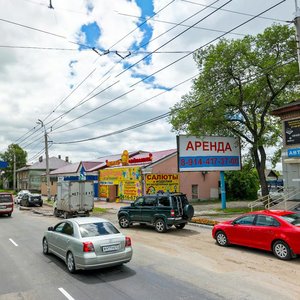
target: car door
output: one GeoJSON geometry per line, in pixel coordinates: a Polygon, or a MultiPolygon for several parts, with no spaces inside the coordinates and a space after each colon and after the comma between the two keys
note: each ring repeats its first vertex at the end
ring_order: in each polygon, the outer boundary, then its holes
{"type": "Polygon", "coordinates": [[[65,222],[61,222],[54,227],[53,231],[49,232],[48,237],[48,243],[50,251],[52,251],[56,254],[60,256],[62,254],[60,254],[58,242],[57,243],[58,238],[62,233],[63,228],[65,224],[65,222]]]}
{"type": "Polygon", "coordinates": [[[69,243],[70,243],[74,232],[73,228],[73,224],[70,222],[66,221],[65,223],[64,221],[64,225],[61,232],[57,234],[57,238],[56,242],[57,244],[58,252],[62,258],[65,258],[69,243]]]}
{"type": "Polygon", "coordinates": [[[226,232],[228,238],[231,243],[246,246],[251,246],[252,233],[254,224],[254,221],[256,216],[254,215],[247,215],[239,218],[232,222],[232,225],[228,228],[228,232],[226,232]]]}
{"type": "Polygon", "coordinates": [[[129,213],[131,221],[135,221],[138,222],[142,221],[141,212],[143,205],[144,201],[144,197],[140,197],[130,206],[129,213]]]}
{"type": "Polygon", "coordinates": [[[251,233],[251,238],[253,242],[253,247],[259,248],[261,249],[270,250],[271,248],[271,244],[273,240],[276,235],[278,230],[280,230],[280,224],[276,219],[271,216],[263,215],[257,215],[257,217],[251,233]]]}
{"type": "Polygon", "coordinates": [[[141,220],[148,223],[152,222],[154,216],[156,212],[157,202],[157,198],[152,196],[145,196],[143,206],[141,210],[141,220]]]}

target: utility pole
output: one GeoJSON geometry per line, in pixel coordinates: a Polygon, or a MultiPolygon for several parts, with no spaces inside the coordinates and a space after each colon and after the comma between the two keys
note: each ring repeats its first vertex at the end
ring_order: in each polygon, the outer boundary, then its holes
{"type": "Polygon", "coordinates": [[[300,10],[297,3],[298,1],[299,0],[295,0],[295,8],[296,10],[295,15],[294,22],[296,29],[296,33],[297,51],[298,61],[299,69],[299,73],[300,71],[300,10]]]}
{"type": "Polygon", "coordinates": [[[16,191],[16,155],[14,151],[13,157],[14,161],[13,162],[13,190],[16,191]]]}
{"type": "Polygon", "coordinates": [[[41,124],[42,127],[44,127],[44,133],[45,143],[45,147],[46,165],[46,177],[47,195],[47,196],[48,201],[51,197],[50,190],[50,182],[49,167],[49,163],[48,146],[48,137],[47,133],[46,128],[42,120],[38,119],[38,124],[41,124]]]}

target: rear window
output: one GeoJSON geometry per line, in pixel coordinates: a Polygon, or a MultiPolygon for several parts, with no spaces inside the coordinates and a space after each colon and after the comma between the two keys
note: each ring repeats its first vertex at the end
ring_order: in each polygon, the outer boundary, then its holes
{"type": "Polygon", "coordinates": [[[83,224],[79,226],[81,237],[92,237],[119,233],[118,229],[113,225],[111,223],[105,222],[99,222],[95,223],[83,224]]]}
{"type": "Polygon", "coordinates": [[[279,217],[286,221],[293,225],[298,226],[300,226],[300,214],[295,213],[293,214],[283,215],[279,217]]]}
{"type": "Polygon", "coordinates": [[[12,199],[12,196],[9,194],[0,194],[0,203],[5,203],[14,201],[12,199]]]}
{"type": "Polygon", "coordinates": [[[181,203],[183,207],[188,204],[189,204],[186,195],[175,195],[173,196],[172,197],[173,206],[179,206],[177,205],[181,206],[181,203]]]}

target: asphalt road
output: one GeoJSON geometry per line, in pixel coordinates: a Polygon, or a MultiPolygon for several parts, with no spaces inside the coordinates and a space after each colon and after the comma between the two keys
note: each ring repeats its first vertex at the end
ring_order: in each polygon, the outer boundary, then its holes
{"type": "MultiPolygon", "coordinates": [[[[55,224],[61,219],[47,215],[51,208],[43,207],[35,210],[47,214],[36,214],[30,211],[23,211],[15,210],[12,217],[0,217],[0,300],[20,299],[24,300],[46,299],[57,300],[63,299],[76,300],[95,299],[114,300],[123,299],[156,300],[173,299],[177,300],[194,299],[250,299],[261,300],[286,299],[299,299],[300,258],[286,262],[277,259],[269,252],[234,246],[228,247],[218,247],[211,236],[211,228],[188,225],[180,231],[173,227],[167,233],[161,234],[157,233],[153,227],[136,225],[120,231],[132,238],[134,252],[132,261],[121,267],[117,267],[92,271],[81,271],[76,274],[69,274],[64,262],[52,255],[47,256],[43,255],[41,242],[43,234],[47,227],[55,224]]],[[[111,220],[118,228],[116,211],[112,211],[101,216],[111,220]]]]}
{"type": "Polygon", "coordinates": [[[43,255],[41,242],[43,234],[47,227],[56,223],[59,219],[16,209],[11,218],[0,216],[0,225],[0,299],[42,299],[46,300],[75,299],[103,299],[107,300],[132,299],[222,299],[223,297],[185,280],[181,280],[179,274],[171,274],[166,270],[162,272],[158,266],[163,266],[162,262],[168,262],[177,267],[179,260],[170,259],[168,251],[164,253],[155,251],[151,245],[147,246],[142,244],[133,245],[134,249],[134,255],[132,261],[123,266],[93,271],[81,271],[76,274],[69,274],[64,262],[52,255],[47,256],[43,255]]]}

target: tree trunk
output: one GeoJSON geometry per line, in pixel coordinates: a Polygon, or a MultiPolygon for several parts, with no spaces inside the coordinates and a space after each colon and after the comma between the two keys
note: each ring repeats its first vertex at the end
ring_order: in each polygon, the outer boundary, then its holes
{"type": "Polygon", "coordinates": [[[263,197],[269,194],[268,186],[265,174],[266,156],[266,154],[263,146],[259,146],[258,149],[252,149],[256,170],[257,170],[261,187],[261,192],[263,197]]]}

